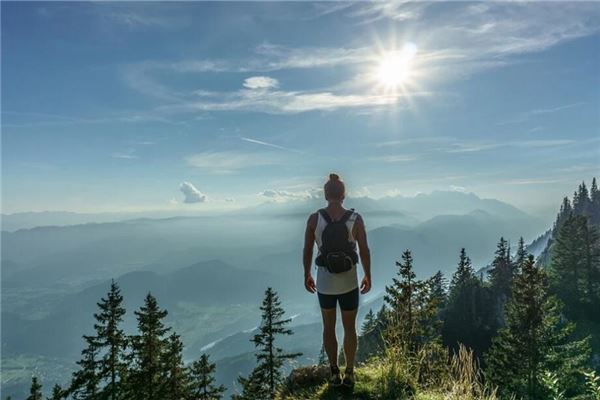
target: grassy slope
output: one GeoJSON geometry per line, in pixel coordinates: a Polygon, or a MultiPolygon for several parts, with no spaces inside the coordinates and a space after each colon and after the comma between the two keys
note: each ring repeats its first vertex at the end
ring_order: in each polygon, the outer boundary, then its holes
{"type": "Polygon", "coordinates": [[[401,400],[405,399],[418,400],[444,400],[444,395],[432,392],[425,392],[417,393],[413,398],[409,394],[391,397],[383,393],[385,391],[380,386],[380,380],[381,366],[373,363],[360,367],[356,369],[356,383],[354,391],[350,391],[342,389],[330,389],[327,384],[321,380],[325,378],[311,376],[310,378],[303,377],[294,382],[287,381],[277,400],[401,400]]]}

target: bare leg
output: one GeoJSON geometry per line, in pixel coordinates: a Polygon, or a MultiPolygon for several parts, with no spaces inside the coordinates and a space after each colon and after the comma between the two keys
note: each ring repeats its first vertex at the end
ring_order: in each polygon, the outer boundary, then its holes
{"type": "Polygon", "coordinates": [[[338,366],[338,346],[335,329],[336,321],[336,307],[331,309],[321,309],[322,316],[323,322],[323,342],[324,346],[329,362],[330,366],[338,366]]]}
{"type": "Polygon", "coordinates": [[[357,350],[357,339],[356,322],[357,310],[347,311],[341,310],[342,321],[344,330],[344,352],[346,364],[346,368],[352,370],[354,366],[356,352],[357,350]]]}

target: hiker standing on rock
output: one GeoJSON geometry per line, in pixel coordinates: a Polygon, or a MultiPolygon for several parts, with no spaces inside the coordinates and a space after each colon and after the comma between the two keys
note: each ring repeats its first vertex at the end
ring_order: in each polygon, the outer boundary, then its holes
{"type": "Polygon", "coordinates": [[[350,388],[354,386],[354,364],[357,347],[356,319],[359,302],[359,288],[361,294],[366,294],[371,289],[370,254],[364,222],[361,216],[352,209],[348,210],[343,207],[345,196],[345,185],[338,175],[332,173],[323,188],[327,206],[310,215],[307,222],[303,258],[305,288],[311,293],[317,292],[323,320],[323,343],[331,368],[330,385],[335,386],[343,385],[350,388]],[[336,307],[339,302],[344,333],[343,347],[346,365],[343,380],[338,365],[338,346],[335,327],[336,323],[336,307]],[[318,254],[315,260],[317,267],[317,276],[316,285],[311,273],[314,243],[318,246],[318,254]],[[360,259],[365,274],[359,287],[358,280],[357,265],[360,259]]]}

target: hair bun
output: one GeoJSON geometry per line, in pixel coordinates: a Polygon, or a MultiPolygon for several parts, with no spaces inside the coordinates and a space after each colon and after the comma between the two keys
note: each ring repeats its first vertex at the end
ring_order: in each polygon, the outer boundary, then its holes
{"type": "Polygon", "coordinates": [[[334,173],[332,173],[329,175],[329,179],[332,181],[338,181],[340,179],[338,175],[334,173]]]}

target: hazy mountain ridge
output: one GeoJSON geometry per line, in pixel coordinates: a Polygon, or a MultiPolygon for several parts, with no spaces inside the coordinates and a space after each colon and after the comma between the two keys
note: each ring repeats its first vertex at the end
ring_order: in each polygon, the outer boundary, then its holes
{"type": "MultiPolygon", "coordinates": [[[[233,376],[250,369],[253,360],[248,355],[252,350],[248,330],[258,323],[258,300],[267,285],[273,286],[286,301],[288,315],[301,314],[293,324],[300,334],[306,330],[306,343],[295,343],[292,348],[314,358],[321,335],[311,327],[318,319],[317,299],[306,294],[302,284],[301,249],[307,214],[323,204],[319,201],[284,205],[275,213],[263,216],[247,212],[220,217],[178,216],[159,219],[139,218],[125,221],[54,227],[41,227],[2,233],[2,288],[3,311],[2,316],[3,357],[18,357],[24,354],[49,357],[60,356],[66,363],[77,356],[82,344],[81,336],[91,329],[92,314],[99,298],[105,294],[110,278],[116,277],[122,288],[128,313],[125,326],[129,331],[134,329],[133,311],[140,305],[144,295],[150,290],[170,313],[166,321],[184,338],[186,357],[196,357],[207,344],[223,338],[205,351],[214,354],[220,370],[217,375],[229,385],[233,376]],[[49,333],[54,339],[50,345],[46,339],[49,333]]],[[[415,259],[415,270],[420,277],[428,276],[439,269],[450,273],[454,268],[460,247],[466,247],[475,264],[488,262],[499,236],[503,235],[515,241],[520,235],[536,237],[547,225],[509,205],[481,200],[477,196],[454,192],[448,194],[453,200],[444,201],[444,192],[421,197],[419,201],[449,212],[423,219],[412,217],[416,213],[399,210],[388,212],[390,205],[384,201],[416,201],[397,198],[376,201],[350,198],[347,205],[355,208],[366,218],[373,258],[373,294],[380,292],[395,272],[395,263],[403,249],[412,248],[415,259]],[[456,205],[457,199],[465,199],[464,203],[456,205]]],[[[431,214],[422,210],[420,216],[431,214]]]]}

